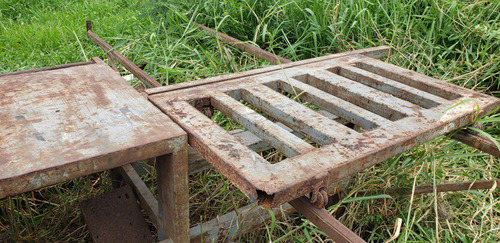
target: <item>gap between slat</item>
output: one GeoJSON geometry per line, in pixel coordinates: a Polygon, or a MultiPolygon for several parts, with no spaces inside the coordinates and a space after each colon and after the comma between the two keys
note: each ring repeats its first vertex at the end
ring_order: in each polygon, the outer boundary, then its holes
{"type": "Polygon", "coordinates": [[[242,99],[293,129],[300,132],[318,144],[322,145],[334,143],[339,139],[346,140],[353,139],[359,135],[359,133],[340,124],[292,100],[287,97],[280,94],[265,85],[260,85],[255,87],[241,90],[242,99]]]}
{"type": "Polygon", "coordinates": [[[211,97],[213,107],[223,112],[227,116],[234,120],[254,134],[281,152],[286,156],[290,158],[302,153],[306,153],[314,148],[313,146],[307,143],[271,121],[227,95],[223,93],[217,93],[211,97]]]}
{"type": "Polygon", "coordinates": [[[384,117],[392,121],[398,120],[407,116],[414,116],[418,115],[422,108],[411,103],[380,91],[343,77],[324,70],[316,70],[308,74],[296,77],[299,81],[306,83],[361,107],[384,117]]]}
{"type": "Polygon", "coordinates": [[[300,98],[305,100],[327,111],[359,126],[366,130],[372,130],[384,124],[390,123],[391,121],[378,115],[339,98],[321,90],[289,77],[287,81],[279,80],[273,82],[269,86],[275,86],[275,89],[279,89],[291,94],[295,93],[300,94],[300,98]]]}

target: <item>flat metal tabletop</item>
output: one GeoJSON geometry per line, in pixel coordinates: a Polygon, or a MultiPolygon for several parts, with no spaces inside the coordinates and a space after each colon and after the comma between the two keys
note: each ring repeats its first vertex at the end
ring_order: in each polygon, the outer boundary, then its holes
{"type": "MultiPolygon", "coordinates": [[[[361,50],[255,70],[148,90],[150,100],[168,115],[188,133],[189,144],[200,153],[219,171],[230,180],[253,201],[267,208],[271,208],[311,192],[317,191],[331,183],[367,168],[398,154],[471,123],[477,117],[485,114],[500,105],[499,99],[431,78],[427,76],[389,64],[365,55],[361,50]],[[219,111],[282,153],[287,158],[277,163],[271,163],[246,146],[237,138],[209,118],[212,108],[219,111]],[[355,125],[360,129],[355,129],[340,122],[338,118],[355,125]],[[278,122],[288,127],[282,127],[278,122]]],[[[377,57],[378,48],[365,53],[377,57]]]]}
{"type": "Polygon", "coordinates": [[[174,146],[179,146],[185,139],[185,132],[144,97],[135,90],[116,72],[98,58],[94,58],[92,62],[0,75],[0,198],[36,189],[85,175],[117,167],[129,163],[170,153],[174,146]]]}

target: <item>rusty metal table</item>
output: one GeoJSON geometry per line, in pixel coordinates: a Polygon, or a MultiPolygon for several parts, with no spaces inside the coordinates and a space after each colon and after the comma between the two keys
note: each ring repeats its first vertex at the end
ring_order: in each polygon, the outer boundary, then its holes
{"type": "MultiPolygon", "coordinates": [[[[160,189],[159,210],[164,212],[154,212],[172,219],[188,217],[187,176],[187,154],[186,133],[136,91],[122,78],[106,64],[95,57],[92,62],[79,63],[0,75],[0,199],[9,196],[62,182],[93,173],[114,168],[134,162],[159,156],[159,169],[158,173],[160,189]],[[186,191],[175,195],[173,191],[186,191]]],[[[168,231],[176,231],[180,235],[186,234],[188,227],[186,220],[184,225],[177,225],[171,222],[163,227],[168,231]]]]}
{"type": "Polygon", "coordinates": [[[476,117],[483,115],[500,105],[499,99],[431,78],[421,74],[386,63],[377,59],[387,54],[388,48],[373,48],[337,54],[328,56],[175,85],[146,90],[150,100],[168,115],[188,133],[189,144],[200,153],[219,171],[228,178],[255,203],[267,208],[274,207],[312,192],[313,198],[320,194],[321,189],[332,183],[387,159],[473,122],[476,117]],[[269,162],[206,116],[213,109],[218,110],[281,152],[287,158],[277,163],[269,162]],[[302,139],[275,123],[282,123],[307,139],[302,139]],[[337,121],[338,117],[361,128],[353,129],[337,121]],[[308,106],[301,104],[299,100],[309,102],[308,106]]]}

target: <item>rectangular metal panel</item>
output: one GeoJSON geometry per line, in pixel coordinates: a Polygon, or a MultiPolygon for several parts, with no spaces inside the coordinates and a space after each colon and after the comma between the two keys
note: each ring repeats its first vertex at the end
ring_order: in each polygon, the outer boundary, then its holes
{"type": "Polygon", "coordinates": [[[333,182],[362,170],[421,144],[471,123],[476,117],[492,110],[500,105],[499,99],[459,87],[355,53],[346,53],[301,62],[285,64],[280,67],[269,68],[200,81],[191,84],[173,85],[168,88],[151,90],[148,98],[188,132],[190,144],[221,172],[254,201],[265,207],[273,207],[324,187],[333,182]],[[261,139],[270,143],[280,150],[292,150],[298,153],[278,163],[270,164],[191,105],[198,100],[209,100],[204,106],[214,106],[235,119],[261,139]],[[268,131],[274,121],[279,121],[320,145],[312,149],[300,142],[292,145],[279,130],[268,131]],[[318,107],[364,128],[360,130],[352,129],[319,112],[318,107]],[[256,116],[253,111],[241,107],[240,98],[249,104],[263,116],[256,116]],[[270,121],[262,121],[265,116],[270,121]],[[278,148],[284,144],[288,148],[278,148]]]}
{"type": "Polygon", "coordinates": [[[169,153],[176,146],[168,141],[174,138],[185,136],[184,132],[165,115],[130,86],[126,81],[99,59],[94,59],[92,63],[44,69],[34,72],[26,72],[0,76],[0,198],[35,189],[89,174],[113,168],[129,163],[169,153]]]}
{"type": "Polygon", "coordinates": [[[80,207],[93,242],[97,243],[118,242],[129,242],[148,243],[154,240],[141,212],[133,192],[128,185],[98,196],[94,198],[84,201],[80,205],[80,207]]]}

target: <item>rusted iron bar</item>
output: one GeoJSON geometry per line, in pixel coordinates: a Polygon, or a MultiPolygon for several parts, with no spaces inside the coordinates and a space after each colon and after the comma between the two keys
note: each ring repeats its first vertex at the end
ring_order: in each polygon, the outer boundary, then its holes
{"type": "Polygon", "coordinates": [[[446,99],[440,97],[420,90],[403,83],[393,82],[387,78],[351,65],[343,65],[334,69],[335,73],[343,77],[353,80],[370,87],[375,88],[399,98],[405,99],[412,103],[419,105],[425,108],[431,108],[446,102],[446,99]]]}
{"type": "Polygon", "coordinates": [[[242,90],[241,93],[242,98],[254,106],[293,129],[301,132],[307,135],[310,139],[319,144],[323,145],[333,143],[336,135],[341,134],[347,137],[355,133],[348,128],[298,103],[287,103],[288,98],[282,95],[263,85],[260,85],[248,90],[242,90]],[[275,103],[282,104],[286,104],[288,105],[279,108],[275,107],[275,103]]]}
{"type": "MultiPolygon", "coordinates": [[[[273,147],[249,131],[245,131],[241,129],[236,129],[228,132],[238,138],[243,144],[251,149],[256,152],[262,152],[268,150],[273,147]]],[[[188,154],[189,162],[189,175],[191,175],[208,169],[213,168],[211,164],[206,161],[201,154],[189,146],[189,156],[188,154]]],[[[275,124],[280,127],[302,139],[305,137],[299,133],[294,131],[288,127],[281,123],[277,122],[275,124]]]]}
{"type": "Polygon", "coordinates": [[[378,113],[385,118],[391,120],[397,120],[409,115],[415,115],[421,108],[407,101],[393,97],[381,91],[366,86],[354,81],[342,77],[332,76],[330,72],[325,70],[319,70],[311,74],[315,77],[314,78],[306,77],[299,81],[306,83],[316,88],[325,87],[325,91],[374,113],[378,113]]]}
{"type": "Polygon", "coordinates": [[[382,58],[387,56],[390,48],[386,46],[380,46],[340,53],[332,54],[316,58],[302,60],[291,63],[287,63],[282,65],[276,65],[258,69],[254,69],[237,73],[232,73],[200,80],[195,80],[188,82],[148,89],[146,91],[147,95],[152,95],[170,91],[179,90],[211,84],[225,82],[237,78],[248,77],[261,74],[272,72],[277,70],[282,71],[303,65],[312,64],[336,58],[345,57],[355,55],[361,55],[373,58],[382,58]]]}
{"type": "Polygon", "coordinates": [[[275,65],[280,64],[293,62],[289,60],[269,52],[262,49],[249,44],[225,34],[219,32],[198,23],[193,22],[198,26],[200,30],[207,31],[207,34],[212,37],[227,43],[241,50],[252,54],[260,58],[270,62],[275,65]]]}
{"type": "Polygon", "coordinates": [[[278,80],[273,88],[277,91],[285,91],[290,94],[297,93],[301,94],[300,98],[310,103],[316,104],[319,107],[331,113],[341,115],[342,117],[366,130],[371,130],[382,125],[390,122],[391,121],[378,115],[346,101],[328,93],[292,78],[290,78],[286,81],[278,80]]]}
{"type": "Polygon", "coordinates": [[[176,146],[170,154],[156,158],[156,174],[158,183],[158,196],[159,222],[161,226],[158,231],[160,239],[170,238],[176,243],[189,241],[189,198],[188,175],[187,143],[185,138],[179,143],[183,146],[176,146]]]}
{"type": "Polygon", "coordinates": [[[132,62],[129,60],[107,43],[101,39],[95,34],[92,31],[91,21],[87,19],[86,23],[87,33],[88,38],[99,46],[106,51],[106,54],[111,56],[140,80],[150,87],[158,87],[163,86],[155,80],[132,62]]]}
{"type": "Polygon", "coordinates": [[[237,101],[228,95],[220,92],[218,95],[214,95],[211,99],[214,107],[233,119],[259,137],[262,137],[268,143],[277,148],[288,157],[292,157],[302,153],[304,153],[314,148],[314,147],[289,132],[285,129],[268,120],[263,116],[237,101]]]}
{"type": "Polygon", "coordinates": [[[471,133],[467,130],[460,130],[453,135],[452,138],[465,144],[470,146],[487,153],[498,158],[500,158],[500,151],[498,147],[491,141],[488,139],[476,134],[471,133]]]}
{"type": "MultiPolygon", "coordinates": [[[[291,60],[281,57],[257,47],[248,44],[243,41],[227,35],[205,26],[195,22],[199,29],[206,31],[209,36],[213,37],[232,45],[241,50],[247,52],[270,62],[274,64],[284,63],[288,63],[292,62],[291,60]]],[[[500,151],[493,142],[481,136],[469,133],[466,131],[459,131],[452,136],[452,138],[463,143],[482,151],[494,156],[500,158],[500,151]]],[[[366,65],[365,70],[375,71],[374,67],[366,65]]],[[[442,91],[449,97],[453,96],[453,94],[442,91]]],[[[439,99],[437,96],[433,96],[434,99],[439,99]]]]}
{"type": "Polygon", "coordinates": [[[302,214],[320,229],[328,235],[332,239],[336,242],[342,243],[345,242],[365,242],[364,240],[341,223],[337,220],[323,208],[321,209],[317,208],[310,203],[310,199],[304,196],[303,196],[289,202],[296,210],[302,214]]]}
{"type": "MultiPolygon", "coordinates": [[[[499,179],[495,180],[473,181],[464,182],[440,184],[436,185],[436,192],[446,192],[461,191],[483,189],[490,189],[494,187],[497,188],[500,183],[499,179]]],[[[377,191],[375,194],[380,194],[382,193],[390,195],[404,195],[413,193],[418,194],[433,193],[434,189],[433,185],[424,185],[422,186],[417,186],[414,190],[410,187],[404,188],[395,188],[377,191]]],[[[364,191],[357,193],[357,195],[374,194],[373,192],[364,191]]]]}
{"type": "Polygon", "coordinates": [[[366,71],[370,72],[372,76],[378,75],[388,79],[397,81],[403,84],[442,98],[446,100],[452,100],[460,98],[461,96],[459,92],[463,91],[467,92],[467,89],[457,86],[451,86],[446,82],[433,79],[425,75],[382,61],[375,59],[366,59],[365,61],[357,63],[356,67],[366,71]]]}

